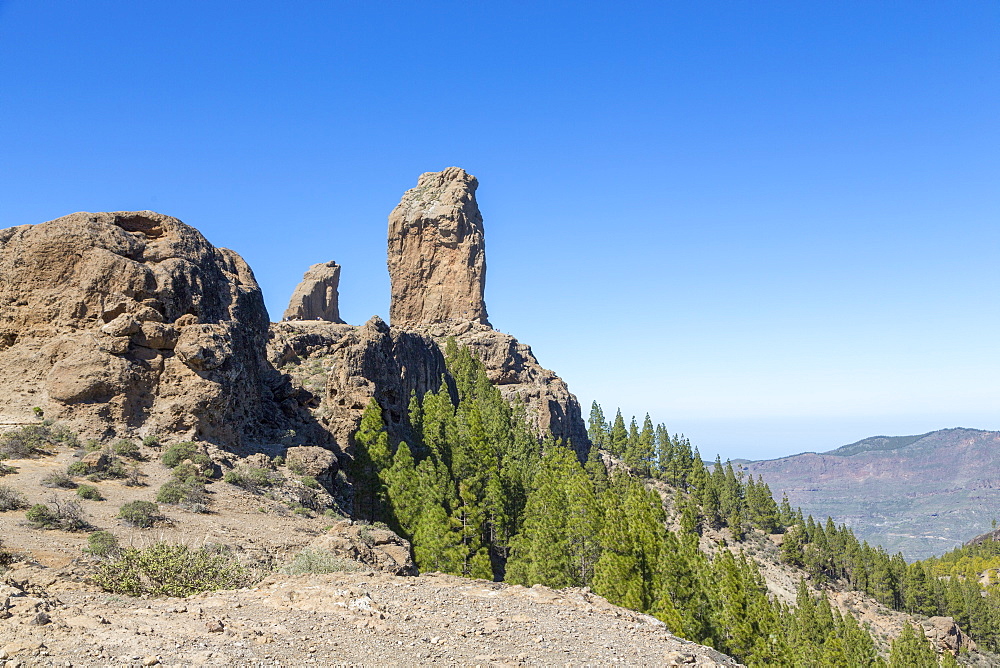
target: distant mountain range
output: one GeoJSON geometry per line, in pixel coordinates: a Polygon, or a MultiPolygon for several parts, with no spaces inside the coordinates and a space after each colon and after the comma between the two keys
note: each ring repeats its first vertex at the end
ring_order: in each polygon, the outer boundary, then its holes
{"type": "Polygon", "coordinates": [[[784,492],[792,505],[822,521],[828,516],[851,527],[859,539],[884,546],[891,554],[900,550],[908,561],[940,554],[990,529],[993,519],[1000,519],[1000,432],[955,427],[914,436],[875,436],[823,453],[807,453],[771,460],[742,462],[738,464],[749,474],[762,476],[779,499],[784,492]]]}

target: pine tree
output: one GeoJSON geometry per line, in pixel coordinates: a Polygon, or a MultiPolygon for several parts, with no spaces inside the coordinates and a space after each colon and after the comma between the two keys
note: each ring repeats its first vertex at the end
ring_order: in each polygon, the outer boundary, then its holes
{"type": "Polygon", "coordinates": [[[609,434],[608,449],[615,456],[620,457],[624,455],[628,442],[628,431],[619,408],[609,434]]]}
{"type": "Polygon", "coordinates": [[[607,449],[609,437],[608,428],[603,410],[597,402],[593,400],[588,423],[588,435],[593,445],[600,449],[607,449]]]}
{"type": "Polygon", "coordinates": [[[657,477],[665,478],[670,484],[676,487],[679,486],[677,479],[671,479],[669,474],[675,455],[673,442],[664,424],[657,424],[655,432],[656,465],[657,477]]]}
{"type": "Polygon", "coordinates": [[[386,504],[386,492],[382,472],[390,466],[392,456],[388,443],[388,435],[384,427],[381,409],[376,400],[372,398],[363,412],[360,426],[355,435],[355,456],[352,468],[355,487],[355,505],[358,516],[374,521],[384,521],[390,517],[386,504]]]}
{"type": "Polygon", "coordinates": [[[889,668],[937,668],[938,664],[936,654],[921,630],[914,628],[910,623],[905,623],[901,634],[892,642],[888,664],[889,668]]]}

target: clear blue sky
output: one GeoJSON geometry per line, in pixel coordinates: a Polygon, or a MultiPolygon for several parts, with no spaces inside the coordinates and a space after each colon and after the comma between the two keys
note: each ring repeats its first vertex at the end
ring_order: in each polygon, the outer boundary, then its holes
{"type": "Polygon", "coordinates": [[[275,318],[308,264],[334,259],[343,265],[342,314],[352,324],[387,313],[389,288],[384,264],[386,216],[419,173],[457,164],[478,176],[487,233],[487,301],[493,325],[531,344],[543,364],[560,372],[583,402],[651,417],[689,435],[706,456],[759,458],[833,447],[877,433],[905,434],[958,425],[1000,430],[1000,2],[971,0],[948,2],[516,2],[64,2],[0,0],[0,227],[48,220],[74,211],[152,209],[180,218],[250,261],[275,318]]]}

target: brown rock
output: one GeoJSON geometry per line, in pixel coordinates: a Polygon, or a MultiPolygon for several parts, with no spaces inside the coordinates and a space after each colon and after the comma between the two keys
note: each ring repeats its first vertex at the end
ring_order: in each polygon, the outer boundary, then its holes
{"type": "Polygon", "coordinates": [[[296,403],[278,408],[287,395],[281,377],[266,361],[267,316],[259,288],[250,269],[236,253],[212,246],[199,232],[172,217],[146,212],[78,213],[45,223],[0,230],[0,397],[0,421],[19,422],[31,417],[33,406],[42,406],[46,416],[65,421],[86,432],[127,434],[170,433],[235,446],[247,437],[258,438],[292,428],[304,430],[308,421],[296,403]]]}
{"type": "Polygon", "coordinates": [[[309,543],[309,549],[329,552],[341,557],[369,566],[377,570],[395,575],[417,575],[417,569],[410,556],[410,543],[392,531],[362,522],[353,522],[349,520],[342,520],[331,527],[326,534],[309,543]]]}
{"type": "Polygon", "coordinates": [[[306,272],[302,281],[296,288],[284,313],[283,320],[319,320],[337,323],[343,323],[340,317],[338,289],[341,267],[332,261],[313,265],[306,272]]]}
{"type": "Polygon", "coordinates": [[[289,470],[301,475],[314,477],[321,481],[325,480],[332,483],[332,478],[337,473],[338,461],[334,453],[324,448],[313,446],[299,446],[289,448],[286,453],[286,464],[289,470]]]}
{"type": "Polygon", "coordinates": [[[416,188],[409,190],[389,216],[388,265],[392,288],[390,322],[395,326],[467,320],[488,324],[484,295],[486,264],[482,217],[475,199],[477,180],[460,168],[450,167],[440,172],[430,172],[420,175],[416,188]]]}
{"type": "Polygon", "coordinates": [[[212,620],[206,623],[206,630],[210,633],[220,633],[224,631],[225,627],[222,621],[215,619],[217,620],[212,620]]]}
{"type": "Polygon", "coordinates": [[[923,622],[924,633],[936,647],[950,652],[955,655],[964,650],[973,651],[977,649],[976,643],[964,634],[953,618],[949,617],[933,616],[923,622]]]}

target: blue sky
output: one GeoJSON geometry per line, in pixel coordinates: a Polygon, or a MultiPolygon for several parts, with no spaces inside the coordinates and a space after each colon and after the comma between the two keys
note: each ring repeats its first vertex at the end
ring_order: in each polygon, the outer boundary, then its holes
{"type": "Polygon", "coordinates": [[[624,9],[611,3],[331,2],[63,2],[0,0],[0,227],[48,220],[75,211],[151,209],[180,218],[250,261],[275,318],[308,264],[333,259],[342,264],[341,312],[350,323],[387,313],[389,289],[385,266],[386,216],[419,174],[457,164],[478,176],[487,236],[487,302],[493,324],[532,346],[543,364],[560,372],[583,402],[651,417],[689,435],[706,455],[759,458],[833,447],[878,433],[906,434],[953,426],[1000,429],[1000,273],[996,267],[1000,233],[1000,4],[993,2],[634,2],[624,9]]]}

